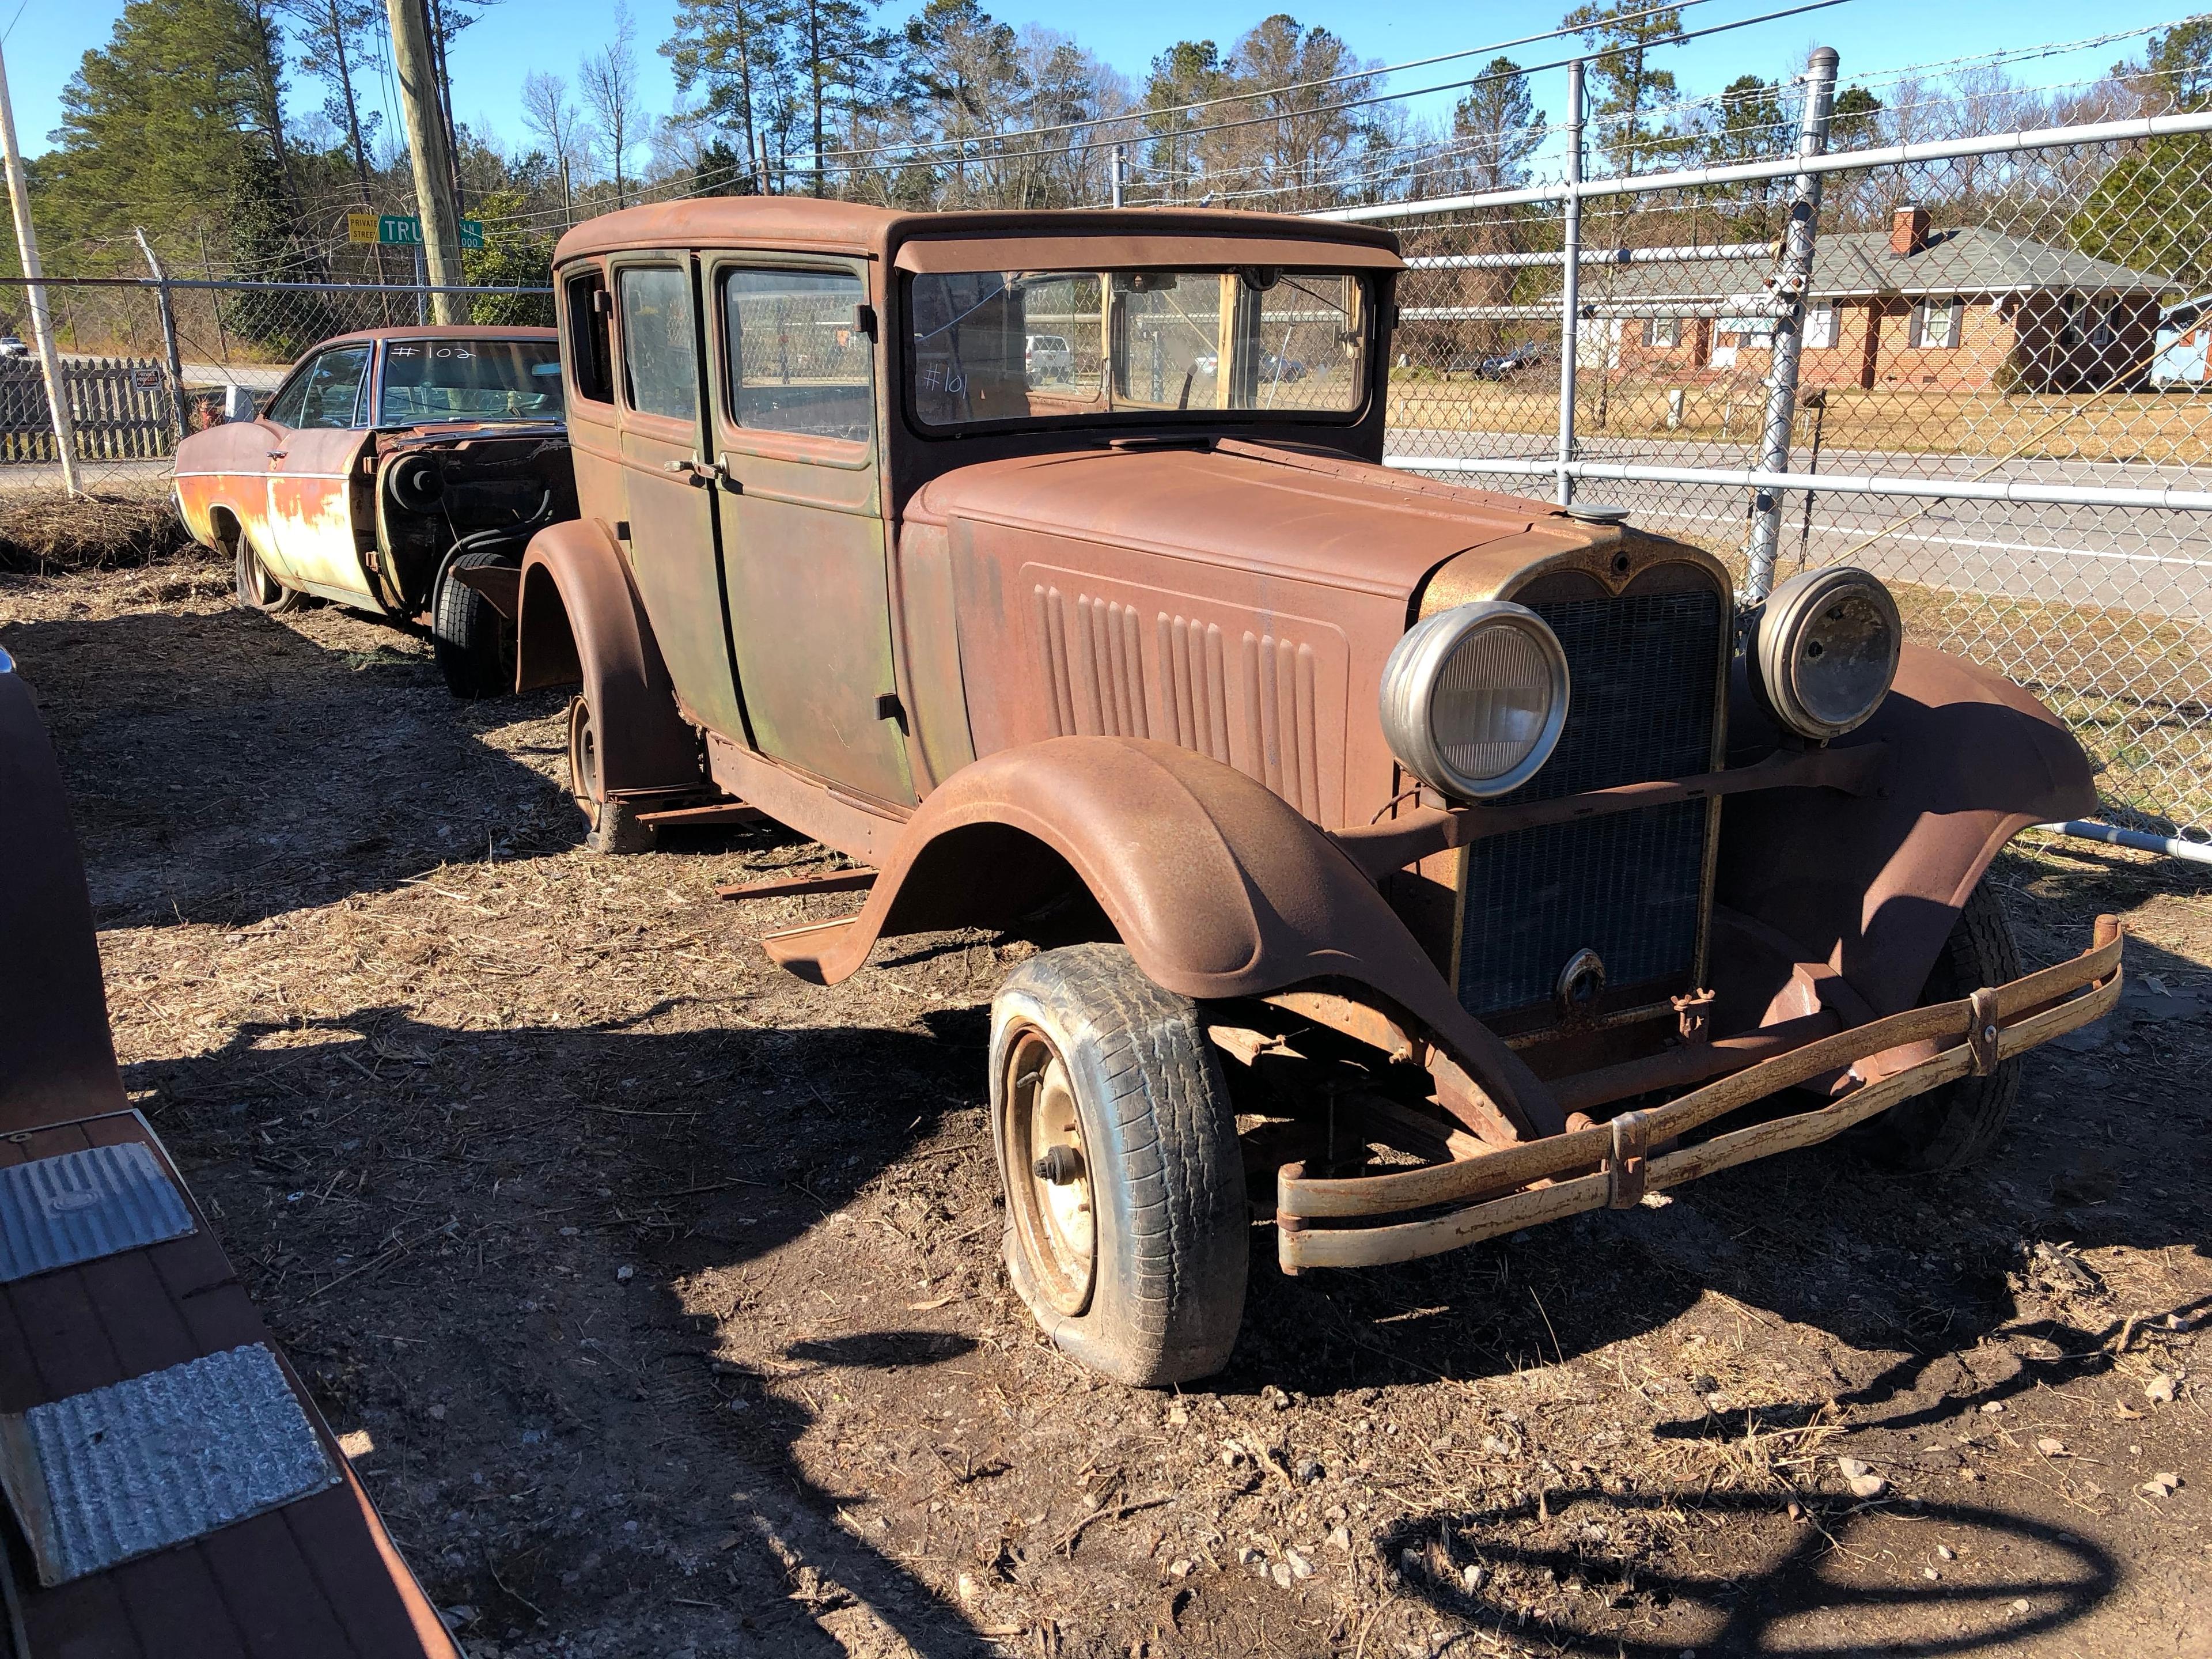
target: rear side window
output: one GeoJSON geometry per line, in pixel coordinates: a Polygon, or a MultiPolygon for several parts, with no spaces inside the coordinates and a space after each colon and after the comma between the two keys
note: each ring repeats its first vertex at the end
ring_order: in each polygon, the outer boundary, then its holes
{"type": "Polygon", "coordinates": [[[726,379],[733,406],[727,412],[743,428],[866,442],[872,432],[871,341],[859,323],[864,289],[856,273],[813,270],[737,270],[727,273],[722,282],[726,379]]]}
{"type": "Polygon", "coordinates": [[[568,340],[576,392],[580,398],[604,403],[613,402],[611,301],[604,276],[595,270],[568,280],[565,291],[568,316],[568,340]]]}
{"type": "Polygon", "coordinates": [[[362,346],[325,352],[316,361],[302,380],[304,397],[296,421],[284,422],[303,428],[343,428],[353,426],[370,356],[370,348],[362,346]]]}
{"type": "Polygon", "coordinates": [[[696,416],[696,374],[689,272],[672,267],[623,270],[618,280],[623,324],[622,333],[623,367],[628,402],[639,413],[690,420],[696,416]]]}
{"type": "Polygon", "coordinates": [[[319,362],[319,358],[303,365],[270,401],[263,417],[274,423],[288,427],[297,427],[308,386],[319,362]]]}

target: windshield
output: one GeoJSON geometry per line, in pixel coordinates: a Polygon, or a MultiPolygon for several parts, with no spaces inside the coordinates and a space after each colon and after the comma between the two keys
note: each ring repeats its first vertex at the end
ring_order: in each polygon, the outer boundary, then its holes
{"type": "Polygon", "coordinates": [[[1293,415],[1349,415],[1362,407],[1371,307],[1364,279],[1354,275],[1248,268],[1239,270],[1018,271],[915,275],[907,285],[908,376],[916,417],[927,427],[1227,410],[1293,415]]]}
{"type": "Polygon", "coordinates": [[[559,421],[564,414],[557,343],[551,340],[436,339],[392,342],[387,345],[378,425],[397,425],[455,420],[559,421]]]}

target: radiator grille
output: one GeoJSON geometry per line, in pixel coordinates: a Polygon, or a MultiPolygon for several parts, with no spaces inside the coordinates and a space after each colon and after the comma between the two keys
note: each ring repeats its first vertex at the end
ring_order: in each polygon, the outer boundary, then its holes
{"type": "MultiPolygon", "coordinates": [[[[1711,802],[1689,802],[1511,834],[1474,843],[1467,855],[1458,987],[1463,1006],[1486,1018],[1550,1002],[1560,969],[1580,948],[1597,951],[1612,988],[1686,977],[1692,972],[1704,903],[1704,848],[1711,802]]],[[[1532,605],[1560,638],[1573,681],[1570,714],[1557,751],[1538,775],[1506,801],[1542,799],[1640,781],[1698,774],[1711,766],[1718,656],[1726,617],[1721,595],[1709,591],[1532,605]]]]}

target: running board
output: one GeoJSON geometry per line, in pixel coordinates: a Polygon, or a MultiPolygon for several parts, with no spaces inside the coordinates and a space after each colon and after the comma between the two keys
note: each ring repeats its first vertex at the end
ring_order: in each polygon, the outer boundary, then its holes
{"type": "Polygon", "coordinates": [[[767,815],[757,807],[735,800],[701,805],[643,811],[637,814],[638,822],[657,827],[675,827],[752,823],[767,821],[767,815]]]}
{"type": "Polygon", "coordinates": [[[717,898],[738,901],[867,890],[872,886],[879,873],[872,868],[856,867],[816,874],[773,878],[750,883],[719,886],[714,890],[717,898]]]}

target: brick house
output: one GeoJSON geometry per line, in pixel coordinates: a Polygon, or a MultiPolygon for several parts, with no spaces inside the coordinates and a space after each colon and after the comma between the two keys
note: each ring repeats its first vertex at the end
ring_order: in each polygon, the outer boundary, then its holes
{"type": "MultiPolygon", "coordinates": [[[[2107,261],[1977,227],[1931,230],[1925,209],[1909,204],[1897,209],[1889,231],[1825,234],[1816,242],[1800,374],[1801,386],[1946,391],[2073,391],[2142,385],[2154,351],[2163,281],[2107,261]]],[[[1690,386],[1767,374],[1772,322],[1757,316],[1752,297],[1770,266],[1747,259],[1650,263],[1604,269],[1584,277],[1583,297],[1602,321],[1584,325],[1587,348],[1603,350],[1609,368],[1624,376],[1690,386]]]]}

